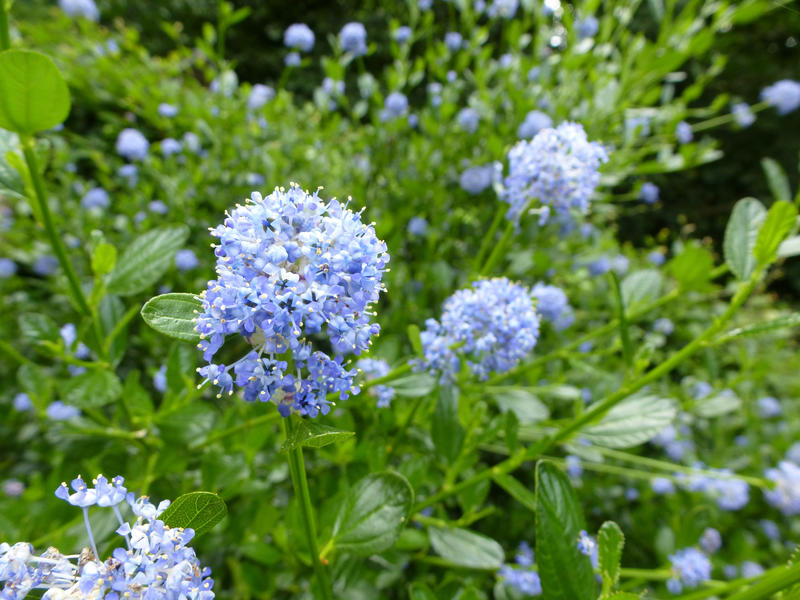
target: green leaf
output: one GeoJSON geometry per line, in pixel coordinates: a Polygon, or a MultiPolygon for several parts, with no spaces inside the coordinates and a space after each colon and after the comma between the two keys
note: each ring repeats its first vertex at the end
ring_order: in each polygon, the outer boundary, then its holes
{"type": "Polygon", "coordinates": [[[778,248],[777,256],[782,258],[786,258],[800,255],[800,236],[795,235],[788,238],[783,241],[778,248]]]}
{"type": "Polygon", "coordinates": [[[759,234],[759,230],[766,216],[766,210],[761,202],[753,198],[745,198],[738,201],[734,207],[726,228],[723,246],[725,259],[732,273],[740,280],[745,280],[749,278],[756,266],[756,261],[753,251],[759,234]]]}
{"type": "Polygon", "coordinates": [[[440,388],[440,393],[435,408],[432,421],[431,432],[432,439],[438,455],[448,464],[454,463],[460,454],[465,436],[463,428],[458,418],[458,389],[454,386],[449,384],[440,388]]]}
{"type": "Polygon", "coordinates": [[[619,526],[614,521],[606,521],[601,527],[598,536],[598,567],[603,580],[603,593],[606,594],[613,590],[616,585],[619,578],[621,557],[624,544],[624,536],[619,526]]]}
{"type": "Polygon", "coordinates": [[[714,343],[722,343],[738,337],[745,337],[754,336],[786,328],[791,328],[800,326],[800,312],[780,317],[766,321],[729,330],[714,343]]]}
{"type": "Polygon", "coordinates": [[[493,396],[498,407],[503,412],[510,412],[514,413],[521,424],[532,424],[549,418],[549,409],[535,396],[529,390],[519,387],[489,387],[484,390],[493,396]]]}
{"type": "Polygon", "coordinates": [[[97,275],[100,276],[110,273],[116,264],[117,256],[117,251],[115,247],[109,243],[103,242],[96,247],[92,255],[91,262],[92,271],[97,275]]]}
{"type": "Polygon", "coordinates": [[[36,341],[40,341],[45,340],[54,341],[59,338],[59,330],[57,324],[47,315],[36,313],[27,313],[19,316],[18,321],[20,332],[23,337],[36,341]]]}
{"type": "Polygon", "coordinates": [[[134,419],[149,417],[154,411],[154,404],[149,394],[140,383],[140,372],[136,370],[132,370],[125,379],[122,395],[123,401],[128,412],[134,419]]]}
{"type": "Polygon", "coordinates": [[[135,239],[123,252],[110,276],[108,287],[109,292],[121,295],[129,295],[137,293],[154,284],[172,264],[175,254],[184,244],[189,234],[189,229],[185,226],[176,226],[148,231],[135,239]]]}
{"type": "Polygon", "coordinates": [[[650,303],[659,298],[663,284],[663,278],[660,272],[655,269],[646,269],[633,272],[626,276],[621,283],[621,293],[625,308],[628,313],[635,312],[637,308],[650,303]]]}
{"type": "Polygon", "coordinates": [[[70,110],[70,100],[67,84],[52,59],[42,53],[26,50],[12,49],[0,53],[0,127],[24,135],[28,135],[55,127],[66,119],[70,110]]]}
{"type": "Polygon", "coordinates": [[[397,379],[386,384],[395,390],[397,395],[403,397],[418,397],[427,395],[432,391],[436,384],[436,378],[427,373],[418,373],[397,379]]]}
{"type": "Polygon", "coordinates": [[[527,487],[518,480],[512,476],[507,474],[498,474],[493,476],[493,480],[523,506],[534,512],[536,511],[536,498],[534,493],[530,491],[527,487]]]}
{"type": "Polygon", "coordinates": [[[281,451],[285,452],[300,447],[320,448],[334,443],[348,439],[354,436],[354,432],[338,430],[332,427],[318,423],[314,421],[302,419],[297,419],[296,425],[290,436],[281,446],[281,451]]]}
{"type": "Polygon", "coordinates": [[[796,223],[798,211],[794,204],[784,201],[778,201],[771,206],[764,222],[759,231],[757,240],[754,249],[754,254],[759,265],[764,266],[769,264],[776,259],[779,247],[796,223]]]}
{"type": "Polygon", "coordinates": [[[198,536],[210,530],[225,517],[227,510],[225,503],[218,495],[210,492],[199,491],[185,494],[178,497],[159,517],[166,525],[173,528],[178,527],[185,529],[192,528],[198,536]]]}
{"type": "Polygon", "coordinates": [[[409,600],[438,600],[436,595],[433,592],[426,584],[419,582],[414,582],[409,589],[409,600]]]}
{"type": "Polygon", "coordinates": [[[766,177],[768,185],[773,197],[776,201],[792,202],[792,199],[790,186],[788,178],[779,163],[768,157],[761,158],[761,165],[766,177]]]}
{"type": "Polygon", "coordinates": [[[412,324],[407,327],[407,331],[410,342],[415,353],[417,357],[424,360],[424,353],[419,326],[412,324]]]}
{"type": "Polygon", "coordinates": [[[613,271],[609,271],[608,276],[611,281],[611,286],[616,302],[618,325],[623,348],[623,355],[626,366],[630,368],[632,364],[633,350],[630,338],[628,321],[626,317],[626,305],[622,291],[618,275],[613,271]]]}
{"type": "Polygon", "coordinates": [[[189,404],[176,409],[160,412],[156,418],[161,436],[166,442],[179,442],[185,444],[197,444],[202,442],[206,437],[217,419],[217,413],[209,406],[201,402],[195,401],[189,404]]]}
{"type": "Polygon", "coordinates": [[[709,287],[710,278],[714,263],[713,257],[707,249],[694,244],[689,244],[667,264],[667,270],[677,281],[681,289],[688,291],[706,291],[709,287]]]}
{"type": "Polygon", "coordinates": [[[113,372],[106,370],[92,370],[72,378],[62,386],[62,396],[66,404],[82,409],[98,408],[111,403],[118,399],[122,393],[122,384],[113,372]]]}
{"type": "Polygon", "coordinates": [[[676,408],[673,402],[669,399],[653,395],[639,395],[629,397],[614,407],[604,416],[600,422],[581,431],[581,436],[600,446],[612,448],[626,448],[642,444],[648,441],[672,422],[676,415],[676,408]]]}
{"type": "Polygon", "coordinates": [[[201,308],[202,304],[193,294],[185,293],[169,293],[152,298],[146,302],[141,311],[142,318],[150,327],[163,334],[173,338],[197,344],[201,338],[195,330],[195,312],[201,308]]]}
{"type": "Polygon", "coordinates": [[[592,600],[596,598],[594,574],[589,557],[580,552],[577,546],[580,531],[586,529],[584,517],[574,491],[566,475],[549,461],[539,461],[536,467],[536,553],[544,600],[592,600]]]}
{"type": "Polygon", "coordinates": [[[431,545],[438,555],[454,565],[468,568],[492,570],[500,568],[504,561],[504,553],[502,548],[495,540],[480,534],[462,528],[444,528],[430,527],[429,534],[431,545]]]}
{"type": "Polygon", "coordinates": [[[332,539],[333,546],[338,550],[360,556],[366,556],[386,550],[394,544],[407,520],[413,500],[413,490],[408,481],[400,474],[389,472],[369,474],[350,489],[339,511],[333,528],[332,539]]]}
{"type": "Polygon", "coordinates": [[[696,401],[693,412],[697,415],[706,418],[710,418],[719,416],[733,412],[739,409],[742,404],[741,400],[735,393],[727,389],[717,393],[713,393],[696,401]]]}

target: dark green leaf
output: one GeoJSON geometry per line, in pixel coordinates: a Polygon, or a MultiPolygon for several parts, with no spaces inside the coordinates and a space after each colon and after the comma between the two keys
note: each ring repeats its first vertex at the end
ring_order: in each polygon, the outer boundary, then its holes
{"type": "Polygon", "coordinates": [[[135,239],[123,252],[110,276],[108,287],[109,292],[121,295],[129,295],[137,293],[156,283],[173,262],[175,254],[184,244],[189,234],[189,229],[185,226],[176,226],[148,231],[135,239]]]}
{"type": "Polygon", "coordinates": [[[129,414],[134,418],[142,418],[149,417],[154,412],[154,404],[149,394],[140,383],[140,372],[135,370],[129,373],[124,383],[122,395],[122,399],[129,414]]]}
{"type": "Polygon", "coordinates": [[[432,422],[431,435],[438,455],[448,464],[452,464],[459,457],[465,436],[463,428],[458,418],[458,389],[450,384],[440,388],[440,393],[435,408],[432,422]]]}
{"type": "Polygon", "coordinates": [[[281,445],[281,450],[285,452],[300,447],[320,448],[336,442],[343,441],[350,438],[355,435],[353,432],[338,430],[332,427],[318,423],[311,420],[299,419],[289,438],[281,445]]]}
{"type": "Polygon", "coordinates": [[[598,445],[611,448],[625,448],[639,445],[648,441],[672,422],[677,412],[674,403],[669,399],[653,395],[631,396],[614,407],[604,416],[600,422],[585,429],[581,432],[581,436],[598,445]]]}
{"type": "Polygon", "coordinates": [[[227,510],[225,503],[219,496],[213,493],[200,491],[188,493],[180,496],[161,514],[160,519],[169,527],[186,529],[192,528],[197,536],[210,530],[225,517],[227,510]]]}
{"type": "Polygon", "coordinates": [[[154,297],[147,301],[141,311],[142,318],[149,326],[163,334],[187,342],[196,343],[200,342],[200,336],[195,330],[195,311],[200,309],[202,304],[193,294],[183,293],[170,293],[154,297]]]}
{"type": "Polygon", "coordinates": [[[748,280],[756,265],[756,260],[753,252],[760,228],[766,216],[766,210],[761,202],[753,198],[745,198],[738,201],[734,207],[726,228],[723,246],[725,259],[732,273],[740,280],[748,280]]]}
{"type": "Polygon", "coordinates": [[[465,529],[455,528],[444,528],[430,527],[429,534],[431,545],[438,555],[454,565],[475,569],[481,569],[492,570],[497,569],[504,563],[504,553],[502,548],[495,540],[480,534],[465,529]]]}
{"type": "Polygon", "coordinates": [[[589,557],[580,552],[577,545],[580,531],[586,528],[580,505],[567,477],[550,461],[540,461],[536,468],[536,553],[544,600],[594,600],[596,596],[594,575],[589,557]],[[569,569],[569,576],[565,576],[565,569],[569,569]]]}
{"type": "Polygon", "coordinates": [[[759,231],[754,250],[755,258],[761,266],[768,265],[776,259],[779,247],[796,223],[798,212],[797,208],[789,202],[778,201],[771,206],[759,231]]]}
{"type": "Polygon", "coordinates": [[[601,527],[598,536],[598,565],[603,581],[603,592],[607,593],[614,589],[619,578],[621,557],[624,544],[624,536],[618,525],[612,521],[606,521],[601,527]]]}
{"type": "Polygon", "coordinates": [[[23,337],[36,341],[46,340],[51,341],[56,341],[59,337],[59,330],[57,324],[47,315],[36,313],[27,313],[19,316],[18,320],[20,331],[23,337]]]}
{"type": "Polygon", "coordinates": [[[30,135],[39,131],[50,129],[62,123],[70,112],[70,100],[67,84],[52,59],[42,53],[26,50],[13,49],[0,52],[0,127],[25,135],[30,135]]]}
{"type": "Polygon", "coordinates": [[[419,582],[414,582],[409,589],[409,596],[410,600],[438,600],[436,595],[433,592],[426,584],[419,582]]]}
{"type": "Polygon", "coordinates": [[[158,414],[156,422],[165,441],[175,441],[187,444],[195,444],[200,443],[204,440],[211,429],[217,417],[215,411],[208,405],[196,401],[192,403],[174,410],[169,410],[158,414]]]}
{"type": "Polygon", "coordinates": [[[397,473],[383,472],[368,475],[359,481],[348,493],[339,511],[332,533],[332,542],[335,549],[356,555],[365,556],[386,550],[394,544],[407,520],[409,511],[413,501],[413,491],[408,481],[397,473]]]}
{"type": "Polygon", "coordinates": [[[519,419],[513,411],[506,412],[504,428],[505,438],[507,448],[510,454],[512,454],[516,452],[519,446],[519,419]]]}
{"type": "Polygon", "coordinates": [[[623,347],[623,355],[625,363],[629,368],[632,364],[633,350],[630,338],[629,327],[626,312],[626,305],[618,275],[614,271],[610,271],[608,275],[611,280],[611,286],[616,302],[616,312],[619,325],[618,326],[623,347]]]}
{"type": "Polygon", "coordinates": [[[792,200],[791,190],[788,178],[779,163],[770,158],[766,157],[761,159],[761,165],[766,177],[769,188],[775,200],[790,203],[792,200]]]}
{"type": "Polygon", "coordinates": [[[81,409],[98,408],[113,402],[119,398],[123,390],[122,385],[117,377],[113,372],[106,370],[92,370],[72,378],[62,386],[62,396],[65,403],[81,409]]]}

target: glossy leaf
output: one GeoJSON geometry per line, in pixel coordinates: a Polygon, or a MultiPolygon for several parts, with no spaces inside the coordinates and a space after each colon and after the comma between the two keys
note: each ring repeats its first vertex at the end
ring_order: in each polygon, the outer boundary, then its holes
{"type": "Polygon", "coordinates": [[[113,372],[106,370],[92,370],[76,376],[67,381],[62,387],[62,393],[65,403],[81,409],[98,408],[111,403],[119,398],[123,390],[121,382],[113,372]]]}
{"type": "Polygon", "coordinates": [[[756,266],[756,259],[753,252],[759,233],[760,228],[766,216],[766,210],[761,202],[753,198],[745,198],[738,201],[734,207],[726,228],[723,246],[725,259],[732,273],[741,281],[749,278],[756,266]]]}
{"type": "Polygon", "coordinates": [[[184,226],[177,226],[151,230],[138,237],[124,250],[110,276],[108,287],[109,292],[121,295],[129,295],[137,293],[156,283],[163,274],[172,264],[176,253],[184,244],[189,234],[189,229],[184,226]]]}
{"type": "Polygon", "coordinates": [[[350,489],[340,509],[333,528],[332,537],[333,547],[339,551],[361,556],[365,556],[386,550],[394,544],[407,520],[413,500],[413,491],[408,481],[398,473],[385,472],[367,475],[350,489]]]}
{"type": "Polygon", "coordinates": [[[430,527],[429,534],[431,545],[438,555],[454,565],[475,569],[481,569],[492,570],[497,569],[504,563],[504,553],[502,547],[493,539],[466,529],[456,528],[444,528],[430,527]]]}
{"type": "Polygon", "coordinates": [[[789,202],[783,201],[778,201],[771,206],[764,222],[759,231],[757,240],[754,249],[754,255],[760,265],[767,265],[775,260],[779,247],[796,223],[798,214],[797,208],[789,202]]]}
{"type": "Polygon", "coordinates": [[[210,530],[225,517],[227,510],[225,503],[217,494],[200,491],[185,494],[180,496],[161,514],[160,519],[167,525],[171,527],[192,528],[198,536],[210,530]]]}
{"type": "Polygon", "coordinates": [[[27,50],[13,49],[0,52],[0,127],[24,135],[29,135],[52,128],[64,122],[70,112],[70,99],[67,84],[52,59],[41,53],[27,50]]]}
{"type": "Polygon", "coordinates": [[[142,318],[149,326],[161,333],[170,337],[195,344],[200,341],[200,336],[195,330],[196,311],[201,309],[202,304],[193,294],[183,293],[169,293],[152,298],[146,302],[141,311],[142,318]]]}
{"type": "Polygon", "coordinates": [[[631,396],[614,407],[604,416],[600,422],[583,430],[580,435],[597,445],[612,448],[626,448],[642,444],[648,441],[672,422],[677,413],[674,403],[669,399],[653,395],[631,396]]]}
{"type": "Polygon", "coordinates": [[[306,419],[298,419],[295,427],[290,436],[281,446],[281,450],[285,452],[299,447],[320,448],[341,441],[348,439],[354,436],[354,432],[344,431],[306,419]]]}
{"type": "Polygon", "coordinates": [[[586,528],[585,521],[575,493],[566,475],[549,461],[540,461],[536,468],[536,555],[544,600],[594,600],[596,596],[594,575],[589,557],[580,552],[577,545],[580,531],[586,528]],[[564,571],[568,568],[569,577],[564,571]]]}

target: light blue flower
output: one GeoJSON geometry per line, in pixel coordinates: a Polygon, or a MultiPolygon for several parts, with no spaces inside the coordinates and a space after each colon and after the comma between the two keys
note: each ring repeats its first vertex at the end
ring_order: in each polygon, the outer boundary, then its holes
{"type": "Polygon", "coordinates": [[[100,14],[94,0],[59,0],[59,6],[69,17],[82,17],[94,21],[98,21],[100,14]]]}
{"type": "Polygon", "coordinates": [[[394,31],[393,36],[395,41],[399,44],[404,44],[410,40],[412,36],[412,31],[410,27],[406,26],[400,26],[394,31]]]}
{"type": "Polygon", "coordinates": [[[103,188],[97,187],[92,188],[85,194],[81,200],[81,205],[87,209],[95,209],[93,208],[102,209],[107,208],[110,204],[110,199],[108,193],[103,188]]]}
{"type": "Polygon", "coordinates": [[[285,30],[283,40],[285,46],[289,48],[299,50],[303,52],[308,52],[312,50],[315,42],[315,36],[312,30],[304,23],[296,23],[291,25],[285,30]]]}
{"type": "Polygon", "coordinates": [[[167,377],[166,373],[167,369],[166,365],[162,365],[156,372],[153,376],[153,385],[156,390],[161,393],[165,393],[167,388],[167,377]]]}
{"type": "Polygon", "coordinates": [[[142,133],[135,129],[131,128],[126,128],[121,131],[118,136],[116,142],[116,151],[122,157],[132,161],[143,160],[147,155],[149,147],[149,143],[142,133]]]}
{"type": "Polygon", "coordinates": [[[565,458],[565,464],[566,470],[569,476],[577,479],[581,477],[583,473],[583,468],[581,459],[577,456],[573,455],[567,455],[565,458]]]}
{"type": "Polygon", "coordinates": [[[125,180],[127,185],[131,187],[135,186],[138,181],[138,169],[137,165],[131,164],[126,164],[117,169],[117,176],[125,180]]]}
{"type": "Polygon", "coordinates": [[[711,563],[707,556],[696,548],[690,547],[679,550],[669,557],[673,577],[667,581],[667,588],[673,594],[680,594],[684,587],[693,589],[711,578],[711,563]]]}
{"type": "Polygon", "coordinates": [[[33,404],[28,394],[23,392],[16,394],[13,400],[13,405],[14,409],[20,412],[24,412],[33,409],[33,404]]]}
{"type": "Polygon", "coordinates": [[[650,118],[644,115],[633,115],[626,117],[624,125],[626,134],[631,137],[636,138],[647,137],[650,133],[651,129],[650,122],[650,118]]]}
{"type": "Polygon", "coordinates": [[[561,288],[541,282],[537,282],[531,290],[532,295],[537,299],[536,310],[546,320],[552,322],[556,322],[563,314],[569,310],[569,303],[566,294],[561,288]]]}
{"type": "Polygon", "coordinates": [[[747,578],[751,578],[758,577],[765,572],[764,568],[759,564],[753,561],[746,561],[741,564],[741,571],[742,577],[747,578]]]}
{"type": "Polygon", "coordinates": [[[366,30],[363,24],[359,22],[351,22],[344,25],[339,34],[339,42],[343,51],[348,52],[355,56],[364,56],[367,52],[367,46],[366,42],[367,34],[366,30]]]}
{"type": "Polygon", "coordinates": [[[420,236],[425,236],[427,232],[428,226],[427,220],[419,216],[415,216],[410,219],[408,223],[407,230],[411,235],[420,236]]]}
{"type": "Polygon", "coordinates": [[[335,391],[344,400],[351,392],[356,371],[345,367],[343,355],[365,352],[381,327],[371,322],[370,308],[384,288],[381,280],[389,259],[385,244],[376,237],[373,227],[362,223],[361,217],[335,200],[326,201],[293,185],[288,189],[279,188],[266,197],[254,191],[247,204],[234,208],[222,224],[211,231],[220,240],[215,249],[217,277],[202,294],[203,309],[195,326],[202,339],[199,345],[210,364],[198,371],[224,394],[233,394],[234,385],[243,388],[245,400],[274,401],[285,417],[293,410],[313,417],[330,409],[327,394],[335,391]],[[254,350],[229,366],[210,362],[229,335],[241,336],[253,346],[254,350]],[[311,336],[324,333],[334,357],[316,348],[311,336]],[[287,358],[292,358],[298,372],[287,372],[287,358]]]}
{"type": "Polygon", "coordinates": [[[3,257],[4,258],[0,258],[0,279],[6,279],[12,277],[16,273],[17,269],[16,263],[11,259],[3,257]]]}
{"type": "Polygon", "coordinates": [[[490,164],[488,165],[470,167],[462,172],[459,178],[459,184],[462,189],[470,194],[475,195],[480,193],[492,185],[496,171],[494,166],[490,164]]]}
{"type": "Polygon", "coordinates": [[[182,249],[177,252],[175,256],[175,265],[178,270],[185,271],[189,271],[195,269],[199,264],[197,257],[193,250],[189,249],[182,249]]]}
{"type": "Polygon", "coordinates": [[[589,207],[590,198],[599,182],[599,165],[609,159],[603,146],[595,142],[589,142],[582,126],[576,123],[564,122],[554,129],[550,128],[543,129],[531,140],[522,140],[512,147],[508,154],[509,173],[505,180],[505,190],[501,199],[510,205],[506,217],[516,224],[522,212],[534,199],[561,214],[569,214],[570,209],[586,213],[589,207]]]}
{"type": "Polygon", "coordinates": [[[771,540],[776,541],[781,539],[781,534],[780,529],[777,524],[773,521],[768,519],[759,519],[759,525],[766,537],[771,540]]]}
{"type": "Polygon", "coordinates": [[[461,109],[457,116],[457,123],[461,129],[469,133],[474,133],[478,129],[480,118],[480,116],[477,111],[469,107],[461,109]]]}
{"type": "Polygon", "coordinates": [[[666,336],[671,335],[674,331],[674,324],[668,317],[663,317],[656,320],[653,325],[653,330],[666,336]]]}
{"type": "Polygon", "coordinates": [[[650,182],[645,182],[641,185],[639,193],[639,197],[644,203],[649,204],[655,204],[659,199],[659,188],[654,184],[650,182]]]}
{"type": "Polygon", "coordinates": [[[755,122],[756,118],[746,103],[741,102],[733,105],[731,111],[738,125],[742,128],[747,128],[755,122]]]}
{"type": "Polygon", "coordinates": [[[718,530],[709,527],[704,530],[700,538],[699,543],[702,550],[708,554],[713,554],[721,548],[722,544],[722,538],[720,533],[718,530]]]}
{"type": "Polygon", "coordinates": [[[674,484],[671,480],[664,477],[654,477],[651,481],[651,488],[653,492],[659,495],[666,495],[671,494],[675,492],[675,488],[674,484]]]}
{"type": "Polygon", "coordinates": [[[482,380],[487,379],[490,373],[503,373],[509,370],[532,351],[539,336],[539,317],[535,310],[530,290],[505,278],[477,280],[471,288],[460,290],[444,301],[441,322],[429,318],[421,337],[425,359],[416,367],[438,372],[443,380],[451,379],[460,369],[460,357],[464,357],[471,372],[482,380]]]}
{"type": "Polygon", "coordinates": [[[33,270],[37,275],[45,277],[54,273],[59,265],[58,259],[54,256],[50,255],[44,255],[37,258],[32,265],[33,270]]]}
{"type": "Polygon", "coordinates": [[[590,38],[595,36],[599,30],[599,23],[596,17],[592,16],[589,16],[577,22],[576,30],[579,38],[590,38]]]}
{"type": "Polygon", "coordinates": [[[167,118],[171,118],[175,117],[179,113],[179,109],[175,106],[167,103],[161,103],[158,107],[158,114],[163,117],[167,118]]]}
{"type": "Polygon", "coordinates": [[[693,137],[693,132],[691,126],[686,121],[682,121],[677,124],[675,132],[677,140],[682,144],[686,144],[692,141],[693,137]]]}
{"type": "Polygon", "coordinates": [[[800,466],[792,462],[784,460],[779,462],[776,468],[770,468],[765,473],[766,478],[774,483],[773,489],[767,489],[763,491],[765,499],[769,504],[778,509],[786,516],[792,516],[800,514],[800,466]]]}
{"type": "Polygon", "coordinates": [[[446,33],[444,41],[445,45],[450,52],[454,52],[458,51],[461,47],[463,42],[463,38],[461,34],[457,32],[452,31],[446,33]]]}
{"type": "Polygon", "coordinates": [[[783,115],[791,112],[800,107],[800,82],[784,79],[777,82],[763,89],[760,96],[762,101],[766,102],[777,109],[778,114],[783,115]]]}
{"type": "Polygon", "coordinates": [[[67,405],[60,401],[57,400],[50,403],[46,410],[47,415],[50,419],[58,421],[75,419],[81,416],[80,410],[73,406],[67,405]]]}
{"type": "MultiPolygon", "coordinates": [[[[364,373],[366,382],[386,375],[391,371],[388,364],[385,360],[366,358],[360,360],[356,363],[356,367],[364,373]]],[[[375,385],[369,389],[370,394],[377,398],[377,407],[381,408],[385,408],[389,406],[396,393],[395,389],[386,385],[375,385]]]]}
{"type": "Polygon", "coordinates": [[[162,154],[165,157],[180,153],[182,149],[180,142],[173,138],[165,138],[160,142],[160,146],[162,154]]]}
{"type": "Polygon", "coordinates": [[[524,120],[517,129],[517,137],[521,139],[528,139],[532,138],[543,129],[552,127],[553,123],[551,118],[546,114],[540,111],[534,110],[527,113],[524,120]]]}
{"type": "Polygon", "coordinates": [[[518,8],[519,3],[518,0],[494,0],[487,10],[487,15],[491,18],[501,18],[510,19],[514,17],[518,8]]]}
{"type": "Polygon", "coordinates": [[[519,545],[515,557],[515,565],[505,564],[498,570],[498,575],[505,586],[513,588],[522,594],[530,596],[536,596],[542,594],[541,582],[538,574],[534,569],[534,553],[529,544],[523,541],[519,545]]]}
{"type": "Polygon", "coordinates": [[[596,539],[588,534],[585,530],[580,530],[577,542],[578,550],[583,554],[589,557],[593,568],[597,568],[599,557],[599,548],[596,539]]]}
{"type": "Polygon", "coordinates": [[[399,92],[392,92],[384,99],[384,108],[380,115],[381,121],[386,121],[404,116],[408,110],[408,100],[406,96],[399,92]]]}
{"type": "Polygon", "coordinates": [[[163,201],[155,200],[148,203],[148,210],[153,213],[160,215],[164,215],[168,213],[168,207],[163,201]]]}
{"type": "Polygon", "coordinates": [[[663,265],[666,259],[664,253],[659,250],[655,250],[646,255],[649,262],[656,266],[660,266],[663,265]]]}
{"type": "Polygon", "coordinates": [[[759,415],[762,418],[767,419],[781,416],[782,412],[782,408],[780,403],[776,398],[769,396],[765,397],[762,397],[757,400],[757,404],[759,415]]]}
{"type": "Polygon", "coordinates": [[[284,57],[284,62],[287,67],[300,67],[302,60],[300,54],[297,52],[290,52],[284,57]]]}

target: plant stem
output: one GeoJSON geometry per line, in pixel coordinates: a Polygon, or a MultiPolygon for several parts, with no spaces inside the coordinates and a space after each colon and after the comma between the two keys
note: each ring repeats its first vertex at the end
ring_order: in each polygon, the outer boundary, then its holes
{"type": "Polygon", "coordinates": [[[620,568],[620,577],[627,578],[633,578],[644,579],[652,581],[665,581],[670,578],[672,574],[669,569],[646,569],[624,568],[620,568]]]}
{"type": "Polygon", "coordinates": [[[771,570],[766,574],[756,583],[749,588],[738,592],[730,596],[727,600],[762,600],[767,598],[771,598],[773,594],[794,584],[800,582],[800,564],[794,564],[788,567],[777,570],[771,570]]]}
{"type": "Polygon", "coordinates": [[[10,47],[9,25],[8,16],[8,8],[6,4],[6,0],[0,0],[0,51],[8,50],[10,47]]]}
{"type": "Polygon", "coordinates": [[[503,235],[493,249],[485,263],[479,272],[480,276],[485,276],[489,274],[499,261],[514,232],[515,227],[513,222],[509,222],[506,226],[503,235]]]}
{"type": "MultiPolygon", "coordinates": [[[[693,132],[703,131],[717,126],[726,124],[734,121],[735,117],[733,113],[728,113],[693,124],[691,128],[693,132]]],[[[761,102],[750,106],[750,110],[752,113],[756,113],[769,107],[769,103],[765,102],[761,102]]]]}
{"type": "Polygon", "coordinates": [[[609,410],[629,396],[666,375],[712,340],[739,309],[761,280],[764,269],[758,268],[747,282],[741,282],[726,311],[709,326],[701,335],[653,369],[636,380],[628,383],[601,401],[594,404],[579,416],[554,434],[543,439],[528,448],[522,448],[509,458],[492,467],[487,468],[460,482],[450,486],[445,486],[439,491],[413,507],[412,514],[441,501],[446,498],[493,476],[510,473],[527,461],[534,460],[557,444],[569,438],[585,426],[606,414],[609,410]]]}
{"type": "Polygon", "coordinates": [[[52,248],[60,264],[66,275],[71,293],[81,312],[91,319],[99,353],[104,354],[103,341],[103,335],[98,320],[89,305],[81,287],[77,274],[67,255],[66,249],[61,238],[56,230],[47,200],[43,181],[34,147],[33,139],[29,137],[21,140],[24,157],[31,177],[40,214],[52,248]]]}
{"type": "Polygon", "coordinates": [[[483,263],[486,254],[489,248],[491,242],[502,220],[506,210],[507,210],[503,203],[499,203],[499,205],[489,229],[482,240],[477,257],[476,257],[473,270],[477,272],[483,263]]]}
{"type": "MultiPolygon", "coordinates": [[[[313,568],[322,597],[326,600],[333,600],[332,586],[326,569],[320,559],[320,553],[318,547],[314,517],[305,469],[302,447],[297,447],[287,451],[293,488],[300,502],[302,517],[313,568]]],[[[281,420],[284,436],[288,441],[294,429],[293,415],[281,420]]]]}

